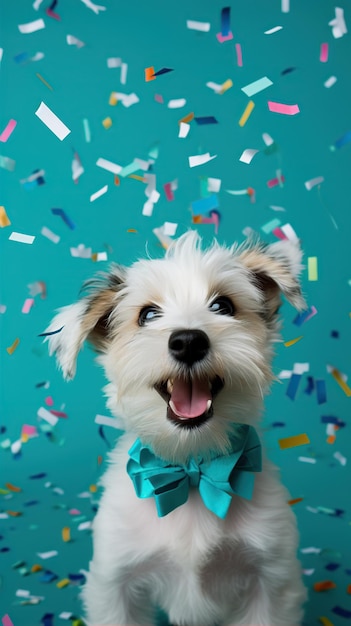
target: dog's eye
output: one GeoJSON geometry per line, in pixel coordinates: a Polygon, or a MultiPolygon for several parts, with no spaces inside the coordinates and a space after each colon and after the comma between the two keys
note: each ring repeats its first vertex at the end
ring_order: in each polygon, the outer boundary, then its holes
{"type": "Polygon", "coordinates": [[[143,326],[147,323],[161,316],[161,310],[156,306],[149,305],[151,306],[146,306],[142,308],[139,314],[138,322],[139,326],[143,326]]]}
{"type": "Polygon", "coordinates": [[[233,316],[235,313],[235,308],[233,303],[227,296],[222,296],[217,298],[210,304],[209,309],[211,311],[218,314],[223,315],[233,316]]]}

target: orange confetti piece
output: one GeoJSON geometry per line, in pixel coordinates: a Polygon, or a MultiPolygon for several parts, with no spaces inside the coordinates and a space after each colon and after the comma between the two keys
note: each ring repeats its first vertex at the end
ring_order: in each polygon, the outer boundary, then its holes
{"type": "Polygon", "coordinates": [[[48,87],[52,92],[53,90],[53,89],[51,85],[38,73],[36,73],[36,76],[42,81],[44,85],[48,87]]]}
{"type": "Polygon", "coordinates": [[[136,233],[139,232],[135,229],[128,229],[127,232],[132,233],[136,233]]]}
{"type": "Polygon", "coordinates": [[[21,492],[22,490],[21,488],[17,487],[10,483],[5,483],[5,487],[11,491],[16,492],[21,492]]]}
{"type": "Polygon", "coordinates": [[[334,626],[333,622],[332,622],[326,617],[318,617],[319,621],[324,625],[322,626],[334,626]]]}
{"type": "Polygon", "coordinates": [[[297,498],[289,500],[288,503],[289,505],[293,505],[299,502],[303,501],[304,498],[300,497],[301,498],[297,498]]]}
{"type": "Polygon", "coordinates": [[[7,510],[6,512],[9,516],[13,517],[17,517],[22,516],[22,512],[17,511],[7,510]]]}
{"type": "Polygon", "coordinates": [[[347,593],[350,594],[351,594],[351,585],[350,583],[347,587],[347,593]]]}
{"type": "Polygon", "coordinates": [[[310,443],[310,441],[308,437],[306,433],[298,435],[289,437],[281,439],[278,440],[279,445],[282,450],[310,443]]]}
{"type": "Polygon", "coordinates": [[[154,75],[155,72],[154,67],[150,66],[152,67],[145,68],[145,81],[148,82],[155,79],[156,78],[154,75]]]}
{"type": "Polygon", "coordinates": [[[178,121],[179,126],[182,123],[188,123],[193,120],[195,116],[193,112],[190,113],[178,121]]]}
{"type": "Polygon", "coordinates": [[[304,336],[300,336],[296,338],[288,341],[286,342],[284,342],[284,346],[287,347],[289,347],[295,344],[300,341],[303,337],[304,336]]]}
{"type": "Polygon", "coordinates": [[[34,573],[38,572],[43,570],[43,567],[42,566],[38,564],[34,564],[31,569],[31,572],[34,573]]]}
{"type": "Polygon", "coordinates": [[[56,585],[59,588],[63,588],[69,585],[70,583],[70,579],[69,581],[68,577],[57,582],[56,585]]]}
{"type": "Polygon", "coordinates": [[[113,123],[111,118],[109,116],[102,121],[102,125],[103,125],[105,129],[109,129],[112,125],[113,123]]]}
{"type": "Polygon", "coordinates": [[[239,121],[239,126],[243,127],[245,125],[253,110],[255,105],[253,101],[249,101],[239,121]]]}
{"type": "Polygon", "coordinates": [[[5,227],[10,225],[11,223],[8,217],[4,206],[0,206],[0,227],[5,227]]]}
{"type": "Polygon", "coordinates": [[[339,371],[335,368],[333,368],[331,372],[331,374],[335,380],[347,396],[350,397],[351,395],[351,389],[346,383],[343,379],[339,371]]]}
{"type": "Polygon", "coordinates": [[[138,175],[134,174],[130,174],[129,176],[128,174],[128,178],[133,178],[133,179],[141,181],[141,182],[145,182],[145,180],[143,176],[138,175]]]}
{"type": "Polygon", "coordinates": [[[334,444],[336,440],[336,436],[335,435],[331,435],[329,436],[328,436],[327,440],[326,440],[329,445],[330,443],[330,445],[334,444]]]}
{"type": "Polygon", "coordinates": [[[335,588],[336,588],[336,584],[332,581],[328,580],[324,581],[322,581],[314,583],[313,587],[315,591],[320,592],[335,588]]]}
{"type": "Polygon", "coordinates": [[[98,488],[97,489],[97,485],[93,484],[89,486],[89,489],[91,493],[96,493],[98,488]]]}
{"type": "Polygon", "coordinates": [[[114,180],[114,184],[117,186],[119,186],[121,181],[120,182],[120,178],[116,175],[115,174],[114,180]]]}
{"type": "Polygon", "coordinates": [[[63,527],[62,532],[62,538],[64,542],[69,542],[71,538],[70,533],[70,528],[68,527],[63,527]]]}
{"type": "Polygon", "coordinates": [[[16,338],[12,345],[6,348],[6,352],[7,351],[9,355],[12,355],[18,346],[20,342],[19,338],[16,338]]]}

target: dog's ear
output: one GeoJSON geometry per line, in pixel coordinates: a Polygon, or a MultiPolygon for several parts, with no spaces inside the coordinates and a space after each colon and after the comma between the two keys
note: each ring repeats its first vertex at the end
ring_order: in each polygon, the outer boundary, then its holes
{"type": "Polygon", "coordinates": [[[125,268],[113,264],[108,274],[101,274],[84,284],[82,292],[89,291],[77,302],[60,309],[43,335],[48,342],[50,355],[55,354],[58,365],[62,371],[64,378],[68,380],[73,379],[75,374],[77,356],[85,341],[89,341],[98,352],[103,352],[107,349],[109,337],[109,323],[110,315],[117,305],[125,282],[125,268]]]}
{"type": "Polygon", "coordinates": [[[251,272],[254,282],[264,294],[266,314],[269,320],[277,312],[281,303],[280,294],[283,294],[288,301],[300,312],[308,307],[302,295],[298,278],[303,267],[301,264],[302,256],[302,252],[298,244],[287,240],[283,240],[267,246],[259,244],[247,247],[240,253],[239,258],[245,267],[251,272]]]}

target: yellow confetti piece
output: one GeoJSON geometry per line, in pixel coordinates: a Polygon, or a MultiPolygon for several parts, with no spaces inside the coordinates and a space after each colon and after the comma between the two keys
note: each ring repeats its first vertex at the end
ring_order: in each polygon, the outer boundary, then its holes
{"type": "Polygon", "coordinates": [[[303,336],[298,336],[297,338],[290,340],[286,342],[284,342],[284,346],[287,347],[289,347],[295,344],[303,338],[303,336]]]}
{"type": "Polygon", "coordinates": [[[0,495],[8,495],[9,493],[9,491],[5,489],[0,488],[0,495]]]}
{"type": "Polygon", "coordinates": [[[130,174],[129,176],[128,174],[128,178],[130,178],[141,181],[141,182],[145,182],[145,180],[143,176],[138,175],[134,174],[130,174]]]}
{"type": "Polygon", "coordinates": [[[231,79],[227,79],[221,86],[221,88],[218,93],[221,95],[231,88],[233,85],[233,83],[231,79]]]}
{"type": "Polygon", "coordinates": [[[306,433],[298,435],[289,437],[281,439],[278,440],[279,445],[282,450],[310,443],[310,441],[308,437],[306,433]]]}
{"type": "Polygon", "coordinates": [[[331,622],[327,617],[323,617],[323,616],[318,618],[321,623],[324,626],[334,626],[333,622],[331,622]]]}
{"type": "Polygon", "coordinates": [[[27,443],[29,439],[29,435],[25,433],[21,434],[21,439],[22,443],[27,443]]]}
{"type": "Polygon", "coordinates": [[[53,89],[51,85],[38,73],[36,73],[36,76],[42,81],[44,85],[48,87],[52,92],[53,90],[53,89]]]}
{"type": "Polygon", "coordinates": [[[247,105],[239,121],[239,126],[243,127],[246,123],[253,110],[255,105],[253,101],[250,100],[247,105]]]}
{"type": "Polygon", "coordinates": [[[80,619],[77,619],[72,621],[72,626],[84,626],[84,622],[80,619]]]}
{"type": "Polygon", "coordinates": [[[16,338],[12,345],[6,348],[6,352],[7,351],[9,355],[12,355],[18,346],[20,342],[19,338],[16,338]]]}
{"type": "Polygon", "coordinates": [[[0,206],[0,227],[2,227],[2,228],[10,225],[11,223],[8,217],[4,206],[0,206]]]}
{"type": "Polygon", "coordinates": [[[89,486],[89,491],[92,493],[96,493],[98,488],[97,489],[97,485],[93,484],[89,486]]]}
{"type": "Polygon", "coordinates": [[[10,510],[7,510],[6,512],[9,516],[13,517],[17,517],[22,516],[22,512],[10,510]]]}
{"type": "Polygon", "coordinates": [[[318,279],[318,261],[317,257],[308,257],[307,261],[308,269],[308,280],[311,281],[317,281],[318,279]]]}
{"type": "Polygon", "coordinates": [[[109,99],[109,105],[114,106],[118,103],[118,100],[114,92],[112,92],[109,99]]]}
{"type": "Polygon", "coordinates": [[[335,368],[333,368],[331,372],[331,374],[335,380],[339,385],[346,395],[346,396],[350,397],[351,395],[351,389],[343,379],[339,371],[335,368]]]}
{"type": "Polygon", "coordinates": [[[62,538],[64,542],[69,542],[71,538],[70,533],[70,528],[68,527],[63,527],[62,532],[62,538]]]}
{"type": "Polygon", "coordinates": [[[102,125],[103,125],[105,129],[109,129],[112,125],[112,120],[109,116],[102,121],[102,125]]]}
{"type": "Polygon", "coordinates": [[[14,484],[9,483],[5,483],[5,487],[11,491],[14,492],[21,492],[22,490],[21,488],[13,485],[14,484]]]}
{"type": "Polygon", "coordinates": [[[63,588],[69,585],[70,583],[70,579],[69,581],[68,577],[57,582],[56,585],[59,588],[63,588]]]}

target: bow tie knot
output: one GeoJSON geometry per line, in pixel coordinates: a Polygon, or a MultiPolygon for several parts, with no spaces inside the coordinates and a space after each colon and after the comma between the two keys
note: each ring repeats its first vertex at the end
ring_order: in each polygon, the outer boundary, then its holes
{"type": "Polygon", "coordinates": [[[252,426],[242,424],[237,427],[236,433],[230,437],[231,449],[226,455],[214,457],[209,461],[191,458],[186,465],[172,465],[155,455],[149,447],[143,445],[139,438],[129,451],[130,458],[127,464],[127,471],[133,482],[136,493],[139,498],[154,497],[159,518],[164,516],[187,501],[190,488],[198,488],[201,497],[206,507],[221,518],[225,518],[234,494],[251,500],[254,484],[254,477],[253,472],[261,472],[261,446],[257,433],[252,426]]]}

